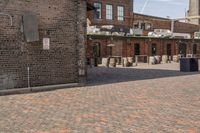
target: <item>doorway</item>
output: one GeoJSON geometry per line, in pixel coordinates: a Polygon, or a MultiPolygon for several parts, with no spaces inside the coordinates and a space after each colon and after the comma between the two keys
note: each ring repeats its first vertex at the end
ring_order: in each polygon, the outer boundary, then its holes
{"type": "Polygon", "coordinates": [[[197,53],[197,44],[193,44],[193,54],[196,55],[197,53]]]}
{"type": "Polygon", "coordinates": [[[140,44],[138,43],[137,42],[134,46],[134,54],[136,55],[140,55],[140,44]]]}
{"type": "Polygon", "coordinates": [[[184,57],[186,57],[187,51],[187,44],[183,43],[180,43],[179,46],[179,54],[184,57]]]}
{"type": "Polygon", "coordinates": [[[170,56],[172,55],[172,45],[171,44],[167,44],[167,55],[170,56]]]}
{"type": "Polygon", "coordinates": [[[101,48],[100,43],[95,43],[93,46],[93,51],[94,63],[96,67],[100,62],[101,64],[100,60],[101,61],[100,57],[101,59],[101,48]]]}
{"type": "Polygon", "coordinates": [[[153,43],[155,44],[152,44],[152,48],[151,53],[152,51],[151,55],[154,56],[157,54],[157,44],[153,43]]]}

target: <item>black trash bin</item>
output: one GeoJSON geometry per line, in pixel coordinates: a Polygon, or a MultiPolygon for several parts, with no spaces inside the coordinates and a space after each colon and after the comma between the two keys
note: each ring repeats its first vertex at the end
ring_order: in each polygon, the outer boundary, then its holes
{"type": "Polygon", "coordinates": [[[199,71],[199,69],[198,58],[181,58],[180,61],[180,71],[183,72],[194,72],[199,71]]]}

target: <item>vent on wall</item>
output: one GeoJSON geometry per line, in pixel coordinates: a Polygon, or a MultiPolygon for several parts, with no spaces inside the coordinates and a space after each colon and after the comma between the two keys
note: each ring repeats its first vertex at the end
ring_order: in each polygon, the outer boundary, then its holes
{"type": "Polygon", "coordinates": [[[38,27],[38,23],[36,15],[33,14],[29,12],[26,12],[23,16],[23,30],[25,37],[26,41],[28,42],[32,42],[39,41],[39,36],[38,27]]]}

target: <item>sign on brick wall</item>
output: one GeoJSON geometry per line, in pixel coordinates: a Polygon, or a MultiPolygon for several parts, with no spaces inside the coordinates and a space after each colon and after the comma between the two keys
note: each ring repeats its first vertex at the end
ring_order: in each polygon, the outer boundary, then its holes
{"type": "Polygon", "coordinates": [[[50,38],[43,38],[43,50],[49,50],[50,48],[50,38]]]}

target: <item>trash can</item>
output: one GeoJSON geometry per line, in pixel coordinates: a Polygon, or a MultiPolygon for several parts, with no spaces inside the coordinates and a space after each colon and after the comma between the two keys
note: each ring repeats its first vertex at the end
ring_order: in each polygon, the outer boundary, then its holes
{"type": "Polygon", "coordinates": [[[180,71],[183,72],[194,72],[199,71],[199,69],[198,58],[181,58],[180,61],[180,71]]]}

